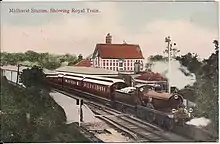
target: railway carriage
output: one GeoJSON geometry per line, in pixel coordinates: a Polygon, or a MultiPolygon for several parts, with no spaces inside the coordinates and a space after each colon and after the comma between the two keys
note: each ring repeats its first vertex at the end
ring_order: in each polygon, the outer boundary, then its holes
{"type": "Polygon", "coordinates": [[[81,89],[82,85],[82,80],[85,78],[83,76],[73,75],[67,74],[63,76],[63,87],[66,88],[64,87],[71,89],[81,89]]]}
{"type": "Polygon", "coordinates": [[[51,85],[58,87],[62,87],[62,79],[60,75],[56,74],[47,74],[47,78],[46,76],[47,80],[47,82],[50,86],[51,85]]]}
{"type": "Polygon", "coordinates": [[[131,89],[130,93],[121,92],[120,90],[124,88],[128,88],[123,79],[119,79],[107,78],[88,75],[67,73],[60,73],[60,72],[55,75],[48,75],[48,80],[52,83],[66,89],[73,90],[79,90],[86,93],[95,95],[96,98],[100,97],[105,98],[111,100],[112,106],[125,112],[129,109],[134,109],[135,107],[135,112],[138,116],[151,122],[155,122],[155,120],[161,125],[166,124],[170,128],[172,128],[173,123],[174,119],[179,121],[189,118],[186,114],[189,114],[186,110],[179,112],[181,105],[182,107],[183,100],[182,96],[175,94],[170,94],[166,93],[160,88],[156,90],[157,85],[153,84],[141,84],[137,85],[131,89]]]}

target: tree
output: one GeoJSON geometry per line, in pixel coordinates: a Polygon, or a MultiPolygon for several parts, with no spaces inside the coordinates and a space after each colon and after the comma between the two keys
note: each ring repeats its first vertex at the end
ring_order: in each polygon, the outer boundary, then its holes
{"type": "Polygon", "coordinates": [[[24,69],[21,74],[20,77],[20,82],[24,84],[24,86],[28,88],[30,87],[34,87],[41,88],[45,87],[46,78],[44,73],[42,69],[36,66],[33,66],[31,69],[27,68],[29,69],[24,69]]]}
{"type": "Polygon", "coordinates": [[[81,54],[77,56],[79,57],[77,59],[74,57],[70,62],[70,58],[69,60],[68,63],[69,61],[68,66],[74,65],[82,60],[83,60],[83,56],[81,54]]]}
{"type": "Polygon", "coordinates": [[[26,52],[25,51],[26,60],[31,61],[29,62],[34,62],[38,61],[39,55],[38,53],[30,50],[26,52]]]}
{"type": "Polygon", "coordinates": [[[213,42],[215,46],[215,50],[218,51],[219,49],[219,44],[218,40],[214,40],[213,42]]]}
{"type": "Polygon", "coordinates": [[[198,115],[203,116],[204,116],[211,119],[213,123],[213,129],[218,132],[219,116],[218,105],[219,107],[218,100],[218,78],[219,70],[218,65],[219,67],[218,60],[218,44],[217,46],[215,42],[215,52],[207,59],[203,61],[203,66],[202,64],[201,72],[198,79],[197,78],[196,87],[196,93],[197,97],[196,101],[198,105],[198,115]]]}
{"type": "Polygon", "coordinates": [[[84,57],[80,54],[78,57],[78,61],[81,61],[83,58],[84,57]]]}
{"type": "Polygon", "coordinates": [[[199,72],[202,65],[202,64],[198,59],[198,55],[193,53],[188,53],[186,54],[181,56],[177,56],[175,59],[179,61],[183,66],[187,67],[188,70],[192,73],[197,73],[199,72]]]}
{"type": "Polygon", "coordinates": [[[151,55],[148,59],[148,60],[153,62],[160,61],[164,61],[165,59],[165,57],[161,55],[151,55]]]}

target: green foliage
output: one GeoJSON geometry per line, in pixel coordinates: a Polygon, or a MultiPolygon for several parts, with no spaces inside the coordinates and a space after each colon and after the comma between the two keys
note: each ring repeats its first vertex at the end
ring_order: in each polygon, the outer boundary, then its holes
{"type": "Polygon", "coordinates": [[[184,66],[187,67],[188,70],[193,73],[197,74],[199,72],[202,65],[202,64],[198,59],[198,55],[193,53],[194,54],[190,53],[185,54],[187,55],[177,56],[176,59],[177,60],[184,66]]]}
{"type": "Polygon", "coordinates": [[[219,114],[218,109],[219,104],[218,103],[218,96],[219,98],[218,91],[218,78],[219,70],[218,65],[219,67],[218,60],[218,51],[219,47],[218,45],[218,41],[214,40],[215,51],[209,58],[204,60],[201,63],[198,59],[198,55],[189,53],[185,55],[177,57],[176,59],[179,60],[182,65],[187,67],[189,71],[196,74],[197,81],[196,82],[193,86],[188,87],[179,91],[179,93],[182,93],[187,98],[192,101],[194,101],[197,103],[198,107],[196,115],[199,116],[203,116],[211,119],[213,123],[212,124],[213,129],[218,132],[219,119],[218,118],[219,114]]]}
{"type": "Polygon", "coordinates": [[[208,59],[203,61],[203,65],[201,69],[200,77],[197,81],[196,86],[197,99],[196,101],[198,104],[199,109],[198,111],[200,115],[205,116],[211,119],[213,123],[213,128],[217,131],[218,131],[219,119],[219,113],[218,109],[219,103],[218,104],[219,92],[219,87],[218,82],[219,76],[218,78],[219,72],[219,70],[218,65],[219,67],[218,60],[218,55],[219,57],[218,50],[218,45],[215,45],[215,53],[212,54],[208,59]]]}
{"type": "Polygon", "coordinates": [[[72,125],[65,125],[66,119],[65,114],[63,110],[49,95],[48,90],[44,89],[36,89],[36,87],[32,87],[27,89],[22,89],[8,83],[6,78],[2,78],[1,87],[1,106],[3,114],[0,118],[1,122],[1,140],[11,143],[18,142],[89,142],[86,138],[80,134],[78,130],[72,125]]]}
{"type": "Polygon", "coordinates": [[[73,61],[69,61],[68,66],[70,66],[74,65],[82,60],[83,60],[83,56],[81,54],[77,56],[79,57],[76,59],[75,57],[73,61]]]}
{"type": "Polygon", "coordinates": [[[161,55],[151,55],[148,59],[148,60],[153,62],[160,61],[165,61],[166,59],[167,58],[161,55]]]}
{"type": "Polygon", "coordinates": [[[24,69],[21,74],[20,77],[20,82],[24,84],[26,87],[30,87],[34,86],[40,88],[45,87],[46,77],[42,69],[36,66],[32,67],[31,69],[27,68],[29,69],[24,69]]]}
{"type": "Polygon", "coordinates": [[[30,66],[37,65],[47,69],[53,70],[59,68],[63,62],[67,62],[70,65],[76,64],[78,62],[83,59],[82,55],[79,55],[78,58],[74,55],[67,54],[63,55],[54,55],[47,53],[38,53],[30,50],[24,53],[10,53],[2,52],[1,55],[1,65],[14,65],[21,64],[26,66],[30,66]]]}

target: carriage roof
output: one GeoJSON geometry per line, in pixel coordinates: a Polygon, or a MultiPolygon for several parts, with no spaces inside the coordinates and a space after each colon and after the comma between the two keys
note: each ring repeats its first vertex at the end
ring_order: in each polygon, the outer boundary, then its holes
{"type": "Polygon", "coordinates": [[[118,75],[118,72],[111,70],[109,70],[101,68],[85,67],[69,66],[63,66],[65,67],[61,67],[55,70],[58,72],[62,72],[73,73],[81,74],[94,75],[118,75]]]}
{"type": "Polygon", "coordinates": [[[81,78],[81,80],[86,79],[84,78],[88,79],[91,79],[99,81],[105,81],[115,83],[120,82],[124,82],[124,80],[120,79],[111,78],[101,77],[90,75],[78,74],[72,73],[62,72],[58,72],[56,73],[66,75],[63,77],[72,78],[79,77],[76,79],[81,78]]]}
{"type": "Polygon", "coordinates": [[[111,85],[115,83],[121,82],[124,83],[124,80],[111,78],[101,77],[94,76],[90,75],[77,74],[73,73],[59,72],[56,73],[59,75],[63,75],[64,78],[79,80],[81,81],[82,80],[86,82],[96,83],[110,86],[111,85]]]}

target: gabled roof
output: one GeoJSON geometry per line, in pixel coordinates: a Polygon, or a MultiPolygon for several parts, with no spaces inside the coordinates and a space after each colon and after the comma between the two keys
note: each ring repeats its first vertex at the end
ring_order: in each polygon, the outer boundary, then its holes
{"type": "Polygon", "coordinates": [[[90,60],[81,60],[81,61],[74,65],[74,66],[83,67],[91,67],[92,65],[90,60]]]}
{"type": "Polygon", "coordinates": [[[94,53],[93,58],[95,54],[98,53],[98,55],[102,58],[116,58],[121,59],[119,58],[126,59],[142,59],[144,58],[141,50],[139,46],[140,45],[128,44],[97,44],[94,53]]]}

